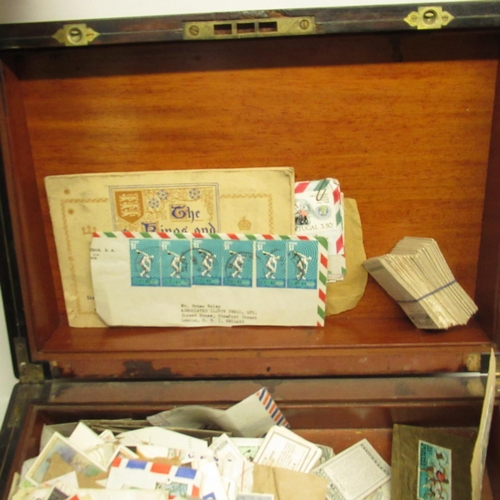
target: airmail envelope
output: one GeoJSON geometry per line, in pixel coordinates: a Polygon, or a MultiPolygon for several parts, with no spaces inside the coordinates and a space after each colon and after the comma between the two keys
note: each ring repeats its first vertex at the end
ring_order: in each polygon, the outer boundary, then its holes
{"type": "Polygon", "coordinates": [[[97,313],[108,326],[183,326],[187,327],[249,325],[320,326],[324,324],[328,259],[327,240],[323,237],[208,233],[143,233],[127,232],[95,232],[90,249],[92,278],[97,313]]]}

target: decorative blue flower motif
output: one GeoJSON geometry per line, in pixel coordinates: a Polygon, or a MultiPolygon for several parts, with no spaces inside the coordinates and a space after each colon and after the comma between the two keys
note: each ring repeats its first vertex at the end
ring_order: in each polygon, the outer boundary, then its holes
{"type": "Polygon", "coordinates": [[[160,189],[157,193],[158,198],[163,201],[167,200],[168,198],[168,192],[164,189],[160,189]]]}
{"type": "Polygon", "coordinates": [[[154,197],[148,201],[148,204],[151,209],[158,209],[160,205],[160,201],[158,198],[154,197]]]}
{"type": "Polygon", "coordinates": [[[196,188],[194,188],[189,191],[189,195],[191,199],[195,200],[200,198],[201,194],[200,190],[196,188]]]}

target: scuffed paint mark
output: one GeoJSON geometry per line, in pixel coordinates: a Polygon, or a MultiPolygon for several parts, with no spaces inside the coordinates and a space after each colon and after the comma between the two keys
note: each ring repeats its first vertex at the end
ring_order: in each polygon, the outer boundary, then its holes
{"type": "Polygon", "coordinates": [[[133,360],[123,362],[124,367],[124,371],[122,372],[121,377],[137,379],[166,379],[177,378],[169,368],[154,369],[151,361],[133,360]]]}

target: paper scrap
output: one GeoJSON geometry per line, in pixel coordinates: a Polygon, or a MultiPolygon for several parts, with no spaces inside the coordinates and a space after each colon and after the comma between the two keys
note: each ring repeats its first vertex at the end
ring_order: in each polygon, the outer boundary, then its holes
{"type": "Polygon", "coordinates": [[[322,452],[320,448],[314,444],[299,436],[292,431],[283,427],[273,426],[265,436],[264,441],[255,458],[254,463],[306,473],[310,472],[317,463],[320,457],[322,452]]]}
{"type": "Polygon", "coordinates": [[[362,500],[391,478],[391,468],[367,440],[363,439],[313,470],[314,473],[328,480],[327,500],[362,500]]]}

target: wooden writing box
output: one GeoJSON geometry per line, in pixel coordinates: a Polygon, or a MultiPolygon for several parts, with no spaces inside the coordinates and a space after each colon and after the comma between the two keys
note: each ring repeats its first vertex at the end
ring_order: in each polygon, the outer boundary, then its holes
{"type": "MultiPolygon", "coordinates": [[[[40,425],[88,416],[143,416],[174,405],[196,402],[226,407],[264,386],[270,387],[294,429],[341,449],[365,434],[388,459],[390,454],[390,430],[394,421],[469,429],[478,425],[482,387],[477,376],[454,376],[455,372],[480,371],[484,355],[499,342],[500,212],[500,118],[498,76],[500,10],[497,2],[465,2],[436,7],[407,6],[276,11],[3,26],[0,37],[2,92],[1,106],[2,184],[2,283],[8,326],[21,383],[16,388],[2,432],[1,491],[6,499],[11,475],[25,459],[36,454],[40,425]],[[44,184],[45,176],[70,173],[270,166],[294,166],[297,180],[337,177],[346,196],[357,200],[363,227],[366,256],[386,254],[403,235],[435,237],[456,278],[477,303],[480,310],[467,326],[436,333],[419,331],[371,278],[357,308],[327,319],[325,328],[211,328],[195,329],[69,328],[44,184]]],[[[489,457],[490,471],[500,470],[500,416],[495,412],[489,457]]],[[[500,498],[500,474],[491,472],[484,498],[500,498]]]]}

